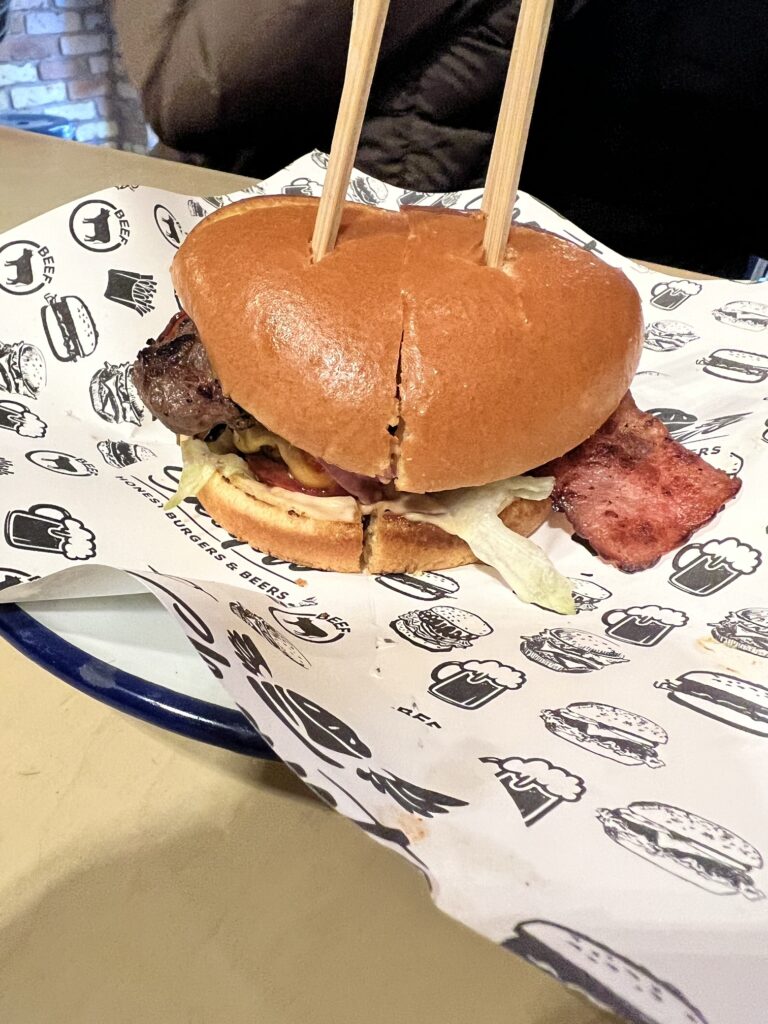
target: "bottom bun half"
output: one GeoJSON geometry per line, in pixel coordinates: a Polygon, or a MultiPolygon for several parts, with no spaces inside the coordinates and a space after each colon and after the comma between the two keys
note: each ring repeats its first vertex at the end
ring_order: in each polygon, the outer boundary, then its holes
{"type": "MultiPolygon", "coordinates": [[[[200,492],[198,498],[211,517],[230,534],[265,553],[309,567],[341,572],[401,573],[447,569],[475,562],[475,557],[465,542],[430,524],[412,522],[390,511],[378,512],[364,517],[359,510],[353,521],[330,520],[263,501],[217,472],[200,492]]],[[[506,526],[522,536],[530,536],[547,518],[551,509],[550,500],[538,501],[517,499],[503,510],[500,517],[506,526]]]]}

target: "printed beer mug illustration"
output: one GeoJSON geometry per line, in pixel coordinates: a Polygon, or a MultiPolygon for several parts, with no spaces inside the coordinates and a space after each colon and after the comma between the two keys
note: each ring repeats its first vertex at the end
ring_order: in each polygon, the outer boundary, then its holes
{"type": "Polygon", "coordinates": [[[654,605],[624,609],[612,609],[603,614],[602,621],[609,627],[605,634],[620,641],[646,647],[654,646],[662,641],[674,628],[686,625],[689,617],[683,612],[654,605]]]}
{"type": "Polygon", "coordinates": [[[55,505],[36,504],[27,509],[10,510],[6,516],[4,535],[9,546],[19,549],[60,554],[71,560],[85,560],[95,556],[95,539],[93,533],[67,510],[55,505]]]}
{"type": "Polygon", "coordinates": [[[699,283],[687,280],[675,280],[666,282],[657,282],[652,289],[651,305],[664,310],[673,310],[678,308],[690,297],[698,294],[702,287],[699,283]]]}
{"type": "Polygon", "coordinates": [[[298,177],[282,188],[282,194],[292,196],[308,196],[319,195],[322,191],[322,186],[317,182],[312,180],[307,177],[298,177]]]}
{"type": "Polygon", "coordinates": [[[481,757],[479,761],[497,766],[496,776],[508,792],[527,827],[532,825],[564,802],[578,802],[585,792],[584,780],[542,758],[522,758],[513,756],[505,759],[494,757],[481,757]]]}
{"type": "Polygon", "coordinates": [[[762,559],[760,552],[735,538],[727,538],[723,540],[712,540],[703,545],[698,542],[689,544],[677,552],[673,561],[674,572],[668,581],[680,590],[695,596],[707,596],[719,591],[743,575],[750,575],[760,566],[762,559]]]}
{"type": "Polygon", "coordinates": [[[46,424],[33,413],[28,410],[26,406],[21,403],[11,400],[1,400],[0,405],[0,428],[12,431],[23,437],[38,438],[44,437],[46,432],[46,424]]]}
{"type": "Polygon", "coordinates": [[[427,690],[433,696],[455,706],[470,710],[482,707],[507,690],[518,690],[524,683],[526,678],[524,674],[510,666],[504,665],[497,661],[450,661],[437,666],[431,673],[433,682],[427,690]]]}

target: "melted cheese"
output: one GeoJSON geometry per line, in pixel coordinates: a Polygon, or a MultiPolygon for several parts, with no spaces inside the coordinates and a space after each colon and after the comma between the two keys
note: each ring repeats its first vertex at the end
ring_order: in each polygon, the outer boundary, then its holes
{"type": "Polygon", "coordinates": [[[238,451],[245,454],[252,454],[265,447],[277,448],[281,457],[294,477],[302,486],[320,489],[333,487],[334,481],[308,454],[292,445],[280,437],[260,427],[255,427],[242,431],[235,431],[233,435],[235,445],[238,451]]]}
{"type": "Polygon", "coordinates": [[[319,497],[268,485],[261,482],[249,475],[238,475],[231,478],[224,476],[229,483],[253,497],[270,505],[295,512],[319,520],[345,522],[349,523],[358,521],[361,515],[361,511],[357,501],[351,497],[319,497]]]}

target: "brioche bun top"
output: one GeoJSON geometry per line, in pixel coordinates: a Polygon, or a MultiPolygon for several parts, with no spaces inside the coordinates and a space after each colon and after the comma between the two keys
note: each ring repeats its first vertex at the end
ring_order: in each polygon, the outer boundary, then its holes
{"type": "Polygon", "coordinates": [[[336,246],[321,262],[313,264],[310,246],[318,199],[280,196],[254,198],[227,206],[206,218],[189,235],[175,257],[171,273],[181,304],[194,321],[224,391],[268,428],[316,457],[352,472],[387,478],[393,469],[399,490],[421,492],[483,484],[532,469],[570,450],[593,433],[615,410],[633,378],[641,349],[643,325],[639,297],[626,277],[589,253],[548,233],[513,226],[503,268],[489,269],[482,260],[483,215],[418,209],[396,214],[356,204],[346,204],[336,246]]]}

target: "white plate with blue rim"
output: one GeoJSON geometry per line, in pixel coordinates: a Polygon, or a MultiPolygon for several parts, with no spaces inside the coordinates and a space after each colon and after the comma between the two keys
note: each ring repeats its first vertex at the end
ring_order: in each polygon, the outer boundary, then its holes
{"type": "Polygon", "coordinates": [[[259,758],[276,759],[270,748],[239,711],[178,630],[169,629],[169,617],[151,594],[142,593],[128,596],[0,605],[0,635],[37,664],[86,694],[146,722],[190,738],[259,758]]]}

